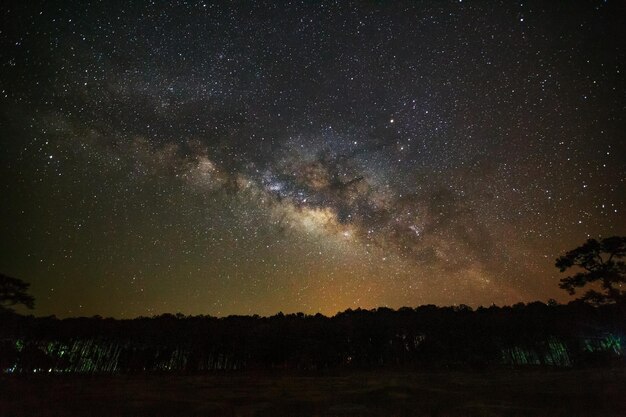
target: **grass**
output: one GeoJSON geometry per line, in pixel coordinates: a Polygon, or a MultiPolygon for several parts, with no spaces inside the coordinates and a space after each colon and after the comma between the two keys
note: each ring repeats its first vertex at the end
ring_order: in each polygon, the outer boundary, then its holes
{"type": "Polygon", "coordinates": [[[359,372],[328,374],[290,374],[244,373],[189,375],[37,375],[0,377],[0,416],[117,416],[121,417],[164,416],[277,417],[386,416],[581,416],[626,416],[626,369],[603,369],[599,370],[507,370],[477,372],[359,372]]]}

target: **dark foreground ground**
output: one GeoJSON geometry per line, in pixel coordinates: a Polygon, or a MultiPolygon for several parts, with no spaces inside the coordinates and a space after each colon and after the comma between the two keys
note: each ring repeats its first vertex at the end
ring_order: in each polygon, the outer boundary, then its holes
{"type": "Polygon", "coordinates": [[[325,416],[568,416],[626,416],[626,369],[621,369],[552,371],[540,370],[508,370],[481,372],[458,372],[384,373],[368,372],[333,375],[236,374],[214,375],[138,375],[95,376],[41,375],[0,377],[0,416],[165,416],[270,416],[274,417],[325,416]]]}

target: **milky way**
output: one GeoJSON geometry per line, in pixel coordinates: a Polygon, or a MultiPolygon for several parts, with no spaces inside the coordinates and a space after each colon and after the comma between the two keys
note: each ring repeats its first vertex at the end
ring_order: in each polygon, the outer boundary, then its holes
{"type": "Polygon", "coordinates": [[[559,288],[554,258],[590,238],[626,233],[626,186],[625,9],[621,1],[550,2],[170,2],[166,3],[18,2],[5,6],[0,35],[0,59],[2,128],[0,229],[3,235],[0,271],[30,282],[37,301],[36,314],[137,316],[174,312],[189,314],[273,314],[279,311],[333,314],[346,308],[435,304],[500,305],[532,300],[569,299],[559,288]]]}

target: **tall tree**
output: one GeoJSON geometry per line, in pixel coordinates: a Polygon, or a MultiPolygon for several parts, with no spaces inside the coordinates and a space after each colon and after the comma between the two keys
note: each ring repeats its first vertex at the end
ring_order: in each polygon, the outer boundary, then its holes
{"type": "Polygon", "coordinates": [[[0,274],[0,310],[7,309],[16,304],[21,304],[30,309],[34,309],[34,297],[27,293],[30,284],[19,279],[0,274]]]}
{"type": "Polygon", "coordinates": [[[625,301],[626,297],[626,281],[626,263],[622,260],[626,255],[626,237],[613,236],[602,240],[590,239],[583,245],[568,252],[556,260],[556,265],[562,273],[570,268],[576,268],[578,272],[561,280],[559,287],[575,295],[576,288],[583,287],[589,284],[599,284],[600,291],[593,289],[589,290],[580,298],[598,304],[625,301]]]}

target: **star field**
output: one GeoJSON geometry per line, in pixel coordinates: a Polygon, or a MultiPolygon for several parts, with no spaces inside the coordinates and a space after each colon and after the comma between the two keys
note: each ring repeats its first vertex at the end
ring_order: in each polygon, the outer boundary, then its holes
{"type": "Polygon", "coordinates": [[[14,2],[4,6],[0,35],[0,106],[2,110],[0,230],[3,236],[0,271],[30,282],[39,314],[130,317],[175,312],[190,314],[273,314],[279,311],[332,314],[345,308],[434,304],[500,305],[532,300],[569,299],[559,288],[555,258],[589,238],[625,234],[626,186],[625,7],[618,1],[534,2],[462,2],[131,2],[14,2]]]}

